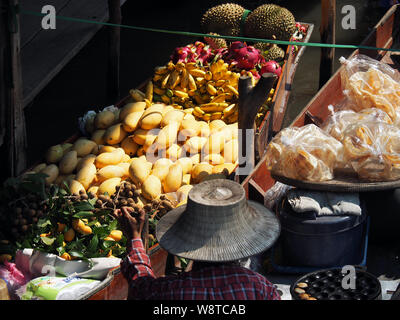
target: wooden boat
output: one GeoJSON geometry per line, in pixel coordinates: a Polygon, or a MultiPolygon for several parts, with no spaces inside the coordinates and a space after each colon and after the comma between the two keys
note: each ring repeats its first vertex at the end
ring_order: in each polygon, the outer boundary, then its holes
{"type": "MultiPolygon", "coordinates": [[[[312,123],[319,125],[329,116],[328,105],[334,105],[339,102],[344,98],[341,88],[341,80],[340,73],[344,68],[342,65],[336,72],[292,122],[289,126],[300,127],[312,123]]],[[[363,46],[382,48],[391,48],[393,44],[399,45],[400,41],[400,5],[394,5],[377,24],[361,44],[363,46]]],[[[242,183],[248,198],[262,203],[267,191],[275,184],[276,180],[272,178],[271,173],[266,166],[266,155],[263,156],[253,170],[242,183]]],[[[386,63],[395,68],[400,66],[400,52],[396,52],[361,49],[356,49],[349,57],[349,58],[357,54],[363,54],[380,61],[386,63]]]]}

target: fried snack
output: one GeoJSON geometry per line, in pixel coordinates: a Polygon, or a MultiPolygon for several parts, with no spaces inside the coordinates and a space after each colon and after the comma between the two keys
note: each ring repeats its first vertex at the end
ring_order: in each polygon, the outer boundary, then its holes
{"type": "Polygon", "coordinates": [[[353,73],[351,76],[347,75],[342,75],[344,91],[348,98],[354,103],[355,111],[372,108],[377,108],[386,112],[393,122],[398,123],[398,109],[400,105],[400,84],[387,74],[372,65],[367,71],[360,71],[353,73]]]}
{"type": "Polygon", "coordinates": [[[333,168],[342,162],[343,154],[343,147],[341,143],[329,135],[313,124],[310,124],[299,128],[295,127],[283,129],[271,142],[267,148],[267,159],[266,163],[268,168],[273,173],[294,179],[312,181],[325,181],[333,178],[333,168]]]}
{"type": "Polygon", "coordinates": [[[329,117],[321,127],[324,131],[338,140],[341,141],[343,140],[343,134],[347,127],[352,124],[357,122],[364,121],[372,121],[381,122],[389,124],[393,124],[393,122],[387,113],[377,108],[370,108],[368,109],[364,109],[357,112],[350,110],[343,110],[333,113],[333,115],[329,117]]]}
{"type": "Polygon", "coordinates": [[[360,179],[370,181],[386,181],[395,180],[400,178],[400,129],[389,124],[371,121],[352,124],[345,130],[343,139],[344,161],[348,161],[354,170],[358,175],[360,179]]]}

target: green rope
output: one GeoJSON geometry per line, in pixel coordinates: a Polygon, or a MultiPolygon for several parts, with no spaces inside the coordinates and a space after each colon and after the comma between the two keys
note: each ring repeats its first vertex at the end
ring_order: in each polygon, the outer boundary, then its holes
{"type": "MultiPolygon", "coordinates": [[[[304,46],[313,47],[335,48],[344,49],[357,49],[376,50],[396,52],[400,52],[400,49],[390,48],[382,48],[369,46],[355,45],[332,44],[301,42],[277,40],[246,37],[215,35],[200,33],[180,31],[176,31],[161,29],[142,27],[104,22],[90,20],[56,15],[56,18],[61,20],[70,21],[108,26],[117,27],[141,31],[163,33],[195,37],[199,37],[222,38],[233,41],[252,42],[260,42],[284,45],[304,46]]],[[[23,14],[38,16],[45,16],[46,14],[21,9],[19,12],[23,14]]]]}

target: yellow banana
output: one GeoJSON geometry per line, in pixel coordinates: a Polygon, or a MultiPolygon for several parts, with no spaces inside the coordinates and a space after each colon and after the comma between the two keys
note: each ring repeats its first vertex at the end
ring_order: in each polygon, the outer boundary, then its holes
{"type": "Polygon", "coordinates": [[[223,110],[223,113],[224,117],[228,117],[232,114],[237,110],[237,104],[232,104],[230,105],[223,110]]]}
{"type": "Polygon", "coordinates": [[[212,72],[211,71],[207,71],[204,77],[207,81],[210,81],[212,78],[212,72]]]}
{"type": "Polygon", "coordinates": [[[206,113],[199,107],[195,107],[193,112],[201,115],[203,115],[206,113]]]}
{"type": "Polygon", "coordinates": [[[161,84],[161,88],[166,88],[167,84],[171,74],[169,73],[167,74],[166,74],[162,80],[161,84]]]}
{"type": "Polygon", "coordinates": [[[239,96],[239,93],[238,92],[233,86],[229,85],[225,85],[226,90],[227,89],[234,94],[234,95],[239,96]]]}
{"type": "Polygon", "coordinates": [[[215,87],[220,87],[226,84],[228,84],[228,81],[227,81],[223,79],[219,80],[215,82],[215,87]]]}
{"type": "Polygon", "coordinates": [[[233,114],[226,118],[226,120],[230,123],[237,122],[238,120],[238,110],[236,110],[233,114]]]}
{"type": "Polygon", "coordinates": [[[152,104],[152,103],[149,99],[145,98],[144,101],[146,104],[146,108],[149,108],[152,104]]]}
{"type": "Polygon", "coordinates": [[[160,67],[156,67],[155,70],[155,74],[160,75],[166,74],[168,71],[168,70],[167,66],[158,66],[160,67]]]}
{"type": "Polygon", "coordinates": [[[174,70],[171,74],[169,82],[170,84],[170,88],[173,89],[177,86],[180,81],[180,76],[178,71],[176,70],[174,70]]]}
{"type": "Polygon", "coordinates": [[[213,80],[216,81],[220,80],[221,79],[223,75],[221,71],[216,71],[218,72],[213,73],[213,80]]]}
{"type": "Polygon", "coordinates": [[[189,97],[190,96],[186,93],[182,91],[176,90],[173,91],[175,96],[182,98],[184,98],[184,99],[189,97]]]}
{"type": "Polygon", "coordinates": [[[161,96],[165,94],[166,92],[166,90],[164,89],[162,89],[156,86],[153,86],[153,89],[154,93],[155,93],[161,96]]]}
{"type": "Polygon", "coordinates": [[[146,99],[150,101],[151,103],[153,100],[153,82],[151,81],[149,81],[146,87],[146,90],[145,95],[146,99]]]}
{"type": "Polygon", "coordinates": [[[192,114],[197,117],[200,118],[204,117],[202,116],[204,115],[200,113],[195,110],[194,109],[192,114]]]}
{"type": "Polygon", "coordinates": [[[153,77],[153,81],[156,82],[162,79],[163,77],[163,75],[159,74],[155,74],[153,77]]]}
{"type": "Polygon", "coordinates": [[[216,103],[225,102],[226,98],[228,95],[227,93],[223,93],[219,95],[218,95],[211,100],[210,103],[216,103]]]}
{"type": "Polygon", "coordinates": [[[188,77],[188,73],[186,69],[184,68],[183,67],[181,77],[181,81],[180,86],[183,88],[187,88],[188,86],[189,81],[188,77]]]}
{"type": "Polygon", "coordinates": [[[200,85],[204,85],[206,82],[205,78],[203,77],[196,77],[196,79],[195,79],[197,84],[200,85]]]}
{"type": "Polygon", "coordinates": [[[212,85],[208,83],[206,86],[207,91],[211,96],[215,96],[217,93],[217,89],[212,85]]]}
{"type": "Polygon", "coordinates": [[[175,69],[175,64],[171,61],[169,61],[167,65],[168,70],[172,71],[173,70],[175,69]]]}
{"type": "Polygon", "coordinates": [[[131,96],[135,101],[139,102],[144,101],[145,97],[145,94],[141,91],[137,89],[131,89],[129,92],[131,96]]]}
{"type": "Polygon", "coordinates": [[[216,120],[221,119],[223,114],[221,113],[223,112],[215,112],[211,114],[211,116],[210,120],[213,121],[211,120],[216,120]]]}
{"type": "Polygon", "coordinates": [[[164,103],[168,104],[172,103],[171,102],[170,98],[166,95],[162,95],[161,98],[164,103]]]}
{"type": "Polygon", "coordinates": [[[175,65],[175,69],[180,72],[184,69],[185,69],[185,64],[183,62],[179,62],[175,65]]]}
{"type": "Polygon", "coordinates": [[[206,104],[200,105],[201,111],[202,109],[205,113],[214,112],[219,112],[223,111],[227,106],[228,108],[228,103],[210,103],[206,104]]]}
{"type": "Polygon", "coordinates": [[[196,68],[196,66],[197,68],[196,63],[190,62],[192,63],[186,63],[186,66],[185,66],[188,71],[196,68]]]}
{"type": "Polygon", "coordinates": [[[210,121],[211,117],[211,114],[209,113],[207,113],[203,115],[202,118],[202,119],[206,121],[210,121]]]}
{"type": "Polygon", "coordinates": [[[197,86],[194,78],[189,72],[188,75],[188,81],[190,90],[197,90],[197,86]]]}
{"type": "Polygon", "coordinates": [[[203,79],[206,73],[205,71],[198,69],[192,69],[190,70],[189,71],[189,72],[192,76],[197,77],[203,77],[203,79]]]}

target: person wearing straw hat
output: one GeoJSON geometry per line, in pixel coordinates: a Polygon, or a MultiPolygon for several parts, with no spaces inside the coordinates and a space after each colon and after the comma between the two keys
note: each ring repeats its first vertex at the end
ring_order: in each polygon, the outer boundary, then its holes
{"type": "Polygon", "coordinates": [[[270,248],[278,238],[280,231],[279,221],[269,210],[259,203],[246,200],[244,188],[232,180],[219,179],[205,181],[194,186],[188,195],[187,205],[180,206],[172,210],[161,218],[156,227],[156,237],[161,247],[173,255],[194,261],[192,270],[176,275],[156,278],[151,267],[150,260],[144,249],[141,237],[141,233],[145,219],[145,212],[132,218],[133,209],[126,207],[116,210],[115,214],[130,242],[128,257],[121,263],[121,269],[129,283],[129,299],[182,300],[281,300],[275,287],[262,275],[239,265],[236,261],[256,255],[270,248]]]}

